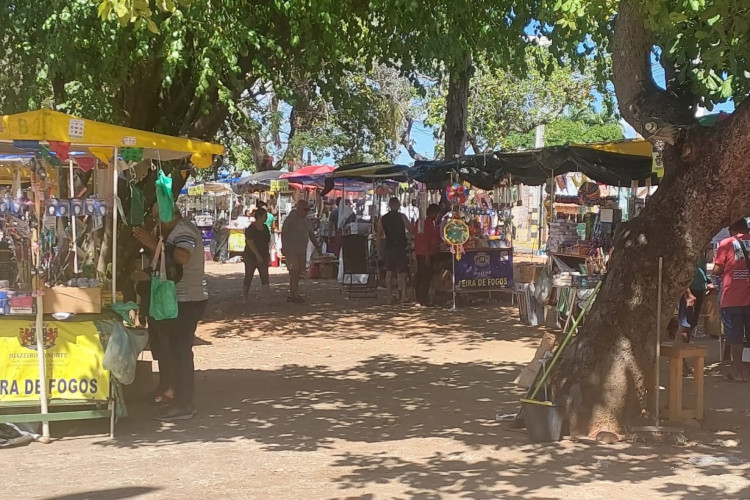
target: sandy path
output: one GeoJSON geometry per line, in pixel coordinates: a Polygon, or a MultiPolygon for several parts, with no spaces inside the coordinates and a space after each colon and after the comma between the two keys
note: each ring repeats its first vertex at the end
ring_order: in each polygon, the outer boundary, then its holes
{"type": "Polygon", "coordinates": [[[494,415],[515,412],[520,392],[511,384],[521,366],[531,358],[541,331],[518,324],[513,308],[484,303],[455,312],[386,306],[385,299],[348,301],[342,298],[333,282],[305,282],[309,305],[290,305],[284,302],[283,271],[273,274],[274,305],[241,306],[241,265],[209,265],[212,299],[206,323],[200,325],[196,356],[199,415],[192,421],[163,425],[151,419],[152,408],[131,403],[131,416],[120,423],[115,441],[90,434],[104,430],[104,424],[90,422],[56,429],[74,434],[53,443],[0,451],[6,470],[0,477],[1,498],[28,499],[58,498],[155,499],[190,498],[423,498],[631,498],[750,498],[745,438],[750,387],[728,387],[712,377],[707,382],[709,409],[704,430],[692,432],[701,440],[710,441],[717,430],[740,441],[740,447],[728,449],[694,445],[683,447],[626,443],[610,446],[568,441],[552,445],[529,444],[526,434],[495,423],[494,415]]]}

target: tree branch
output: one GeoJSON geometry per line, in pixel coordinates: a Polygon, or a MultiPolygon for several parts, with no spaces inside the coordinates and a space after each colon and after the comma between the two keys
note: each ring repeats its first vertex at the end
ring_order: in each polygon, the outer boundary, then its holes
{"type": "Polygon", "coordinates": [[[417,161],[427,161],[428,159],[416,151],[413,146],[413,142],[410,138],[410,136],[413,124],[413,118],[409,117],[405,120],[407,121],[407,125],[403,133],[401,134],[400,143],[407,151],[412,158],[417,161]]]}
{"type": "Polygon", "coordinates": [[[476,139],[476,136],[470,133],[467,133],[467,139],[473,150],[475,155],[479,155],[482,154],[481,148],[480,148],[476,139]]]}
{"type": "Polygon", "coordinates": [[[692,123],[694,119],[690,107],[686,107],[684,101],[673,94],[662,90],[654,83],[651,68],[651,53],[654,40],[653,33],[645,27],[644,17],[640,10],[640,6],[638,0],[621,0],[614,29],[612,58],[613,80],[616,95],[622,116],[639,132],[643,133],[643,125],[652,117],[657,117],[665,122],[678,125],[692,123]]]}

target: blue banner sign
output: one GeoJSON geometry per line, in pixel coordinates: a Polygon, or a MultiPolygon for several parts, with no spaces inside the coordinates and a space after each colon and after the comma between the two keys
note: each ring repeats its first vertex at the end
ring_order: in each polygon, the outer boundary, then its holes
{"type": "Polygon", "coordinates": [[[501,249],[467,250],[455,264],[455,285],[456,291],[487,291],[514,288],[512,249],[505,248],[501,249]]]}

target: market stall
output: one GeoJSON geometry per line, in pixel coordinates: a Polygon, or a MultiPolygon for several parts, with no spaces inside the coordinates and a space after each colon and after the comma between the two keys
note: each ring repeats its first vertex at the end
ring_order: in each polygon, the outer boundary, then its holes
{"type": "Polygon", "coordinates": [[[118,228],[125,223],[137,225],[143,214],[132,211],[127,221],[118,196],[118,181],[138,163],[149,162],[156,169],[162,161],[189,157],[195,166],[206,167],[212,163],[214,154],[223,154],[222,146],[95,122],[45,109],[0,117],[0,156],[18,158],[17,163],[8,162],[13,169],[10,187],[5,188],[0,207],[0,333],[0,410],[9,407],[39,408],[39,413],[0,414],[0,422],[41,421],[43,439],[49,439],[49,421],[109,417],[114,426],[116,388],[105,365],[107,342],[121,333],[122,317],[107,310],[118,298],[117,267],[118,228]],[[72,408],[85,408],[51,413],[50,409],[72,408]]]}

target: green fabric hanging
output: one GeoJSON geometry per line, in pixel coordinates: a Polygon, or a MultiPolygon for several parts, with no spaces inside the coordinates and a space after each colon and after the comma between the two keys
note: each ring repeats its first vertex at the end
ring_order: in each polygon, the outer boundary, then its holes
{"type": "Polygon", "coordinates": [[[122,148],[120,151],[120,155],[123,160],[127,162],[133,162],[137,163],[142,161],[143,157],[143,148],[136,148],[133,147],[129,148],[122,148]]]}
{"type": "Polygon", "coordinates": [[[130,184],[130,201],[129,224],[133,226],[138,226],[143,225],[145,212],[144,204],[145,204],[143,191],[139,187],[134,184],[130,184]]]}
{"type": "Polygon", "coordinates": [[[164,174],[163,170],[160,169],[156,183],[156,195],[158,204],[160,221],[166,223],[171,222],[173,218],[174,202],[172,191],[172,178],[164,174]]]}

